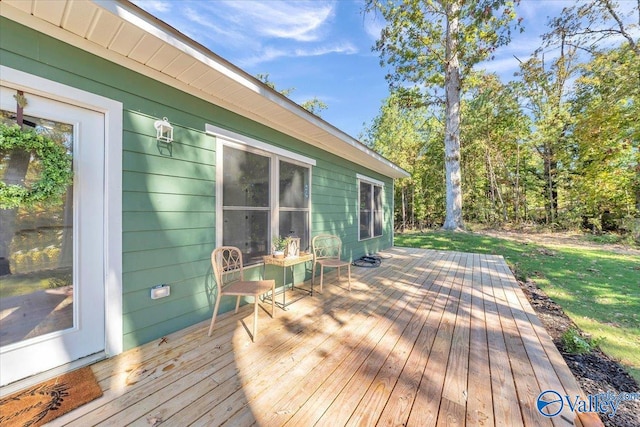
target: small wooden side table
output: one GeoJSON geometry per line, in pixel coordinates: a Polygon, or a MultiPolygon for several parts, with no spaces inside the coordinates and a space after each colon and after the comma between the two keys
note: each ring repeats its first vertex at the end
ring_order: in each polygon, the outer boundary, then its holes
{"type": "MultiPolygon", "coordinates": [[[[274,265],[283,268],[282,303],[275,301],[276,306],[277,305],[285,311],[287,306],[298,300],[306,295],[288,302],[286,300],[286,275],[287,267],[290,267],[292,273],[291,290],[295,289],[303,291],[310,295],[313,295],[313,285],[311,285],[311,290],[295,287],[294,280],[294,266],[313,260],[313,254],[302,254],[296,257],[276,258],[271,255],[263,256],[264,265],[263,266],[263,278],[267,265],[274,265]]],[[[275,295],[270,297],[275,299],[275,295]]]]}

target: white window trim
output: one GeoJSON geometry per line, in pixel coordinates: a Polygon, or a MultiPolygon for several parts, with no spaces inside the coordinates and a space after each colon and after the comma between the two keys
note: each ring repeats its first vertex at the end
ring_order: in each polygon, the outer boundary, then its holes
{"type": "MultiPolygon", "coordinates": [[[[316,160],[305,156],[231,131],[208,124],[206,124],[206,132],[216,137],[216,217],[216,246],[223,246],[223,213],[224,209],[222,197],[223,193],[223,147],[227,146],[236,149],[250,152],[271,158],[270,194],[274,196],[278,194],[280,160],[305,167],[309,168],[309,240],[312,235],[311,225],[312,211],[312,170],[316,164],[316,160]]],[[[269,242],[272,240],[271,232],[279,227],[279,214],[280,210],[279,197],[274,197],[269,207],[270,217],[270,229],[269,242]]],[[[304,212],[308,209],[298,209],[304,212]]]]}
{"type": "Polygon", "coordinates": [[[382,181],[357,173],[356,176],[358,180],[358,181],[362,181],[366,182],[383,187],[385,186],[385,183],[382,181]]]}
{"type": "MultiPolygon", "coordinates": [[[[361,238],[360,235],[360,231],[359,227],[361,210],[360,212],[360,189],[361,183],[369,184],[373,186],[377,186],[384,190],[385,183],[382,181],[357,173],[356,175],[357,179],[357,201],[358,223],[358,241],[364,241],[379,238],[384,236],[384,222],[383,225],[383,232],[379,235],[374,235],[374,231],[375,227],[374,222],[375,202],[375,198],[374,196],[375,192],[372,187],[372,194],[371,194],[373,206],[371,208],[372,215],[371,220],[370,229],[371,237],[361,238]]],[[[384,201],[383,204],[382,209],[382,213],[384,216],[384,201]]]]}
{"type": "Polygon", "coordinates": [[[247,146],[256,148],[266,153],[273,154],[303,163],[304,165],[316,166],[316,160],[300,154],[278,147],[272,145],[244,135],[222,128],[207,123],[205,126],[206,133],[213,135],[228,142],[234,142],[243,146],[247,146]]]}

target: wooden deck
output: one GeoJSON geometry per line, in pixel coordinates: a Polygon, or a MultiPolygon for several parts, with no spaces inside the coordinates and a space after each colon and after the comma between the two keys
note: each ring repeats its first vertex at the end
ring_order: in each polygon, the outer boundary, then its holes
{"type": "Polygon", "coordinates": [[[352,268],[352,291],[348,293],[346,280],[338,284],[334,272],[325,276],[324,292],[295,302],[286,312],[276,308],[276,319],[271,319],[265,310],[260,312],[258,340],[252,344],[248,331],[252,325],[252,305],[245,305],[238,315],[221,315],[211,338],[207,337],[208,321],[167,336],[167,343],[153,342],[92,366],[105,395],[57,420],[55,424],[76,426],[103,425],[239,426],[384,425],[434,426],[439,425],[498,425],[511,426],[580,425],[574,414],[566,409],[560,416],[545,418],[536,410],[536,400],[541,391],[552,390],[572,396],[583,394],[501,257],[393,247],[378,268],[352,268]]]}

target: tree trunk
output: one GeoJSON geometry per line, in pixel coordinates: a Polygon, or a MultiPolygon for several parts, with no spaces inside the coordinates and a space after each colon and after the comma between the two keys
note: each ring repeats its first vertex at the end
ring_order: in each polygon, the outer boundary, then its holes
{"type": "Polygon", "coordinates": [[[403,185],[401,193],[402,195],[402,224],[401,231],[405,233],[406,227],[406,198],[405,194],[406,190],[406,186],[403,185]]]}
{"type": "Polygon", "coordinates": [[[73,265],[73,206],[73,186],[69,186],[66,193],[65,197],[63,219],[61,250],[58,262],[58,267],[69,267],[73,265]]]}
{"type": "Polygon", "coordinates": [[[520,156],[520,147],[518,143],[516,146],[517,159],[516,160],[516,170],[514,184],[514,219],[516,224],[520,222],[519,212],[520,206],[519,207],[520,197],[520,164],[521,159],[520,156]]]}
{"type": "Polygon", "coordinates": [[[553,147],[549,146],[545,147],[544,164],[544,175],[546,183],[546,201],[545,206],[547,221],[548,224],[554,223],[557,219],[558,213],[558,203],[557,162],[554,157],[555,157],[553,147]]]}
{"type": "MultiPolygon", "coordinates": [[[[15,231],[18,208],[11,209],[0,209],[0,276],[11,274],[9,261],[10,255],[10,245],[15,233],[15,231]]],[[[4,178],[4,182],[9,185],[24,184],[24,180],[27,172],[31,156],[31,153],[24,150],[14,150],[10,155],[7,166],[6,172],[4,178]]]]}
{"type": "Polygon", "coordinates": [[[458,230],[463,228],[462,213],[462,200],[460,158],[460,99],[461,83],[457,35],[459,31],[459,19],[460,1],[451,1],[447,7],[446,52],[445,91],[446,98],[445,151],[446,215],[443,228],[447,230],[458,230]]]}
{"type": "Polygon", "coordinates": [[[485,162],[486,178],[489,183],[489,192],[491,203],[490,215],[489,222],[495,222],[496,202],[496,190],[494,173],[491,162],[490,155],[487,148],[485,150],[485,162]]]}
{"type": "Polygon", "coordinates": [[[415,185],[411,183],[411,220],[412,228],[414,229],[416,228],[415,207],[415,185]]]}

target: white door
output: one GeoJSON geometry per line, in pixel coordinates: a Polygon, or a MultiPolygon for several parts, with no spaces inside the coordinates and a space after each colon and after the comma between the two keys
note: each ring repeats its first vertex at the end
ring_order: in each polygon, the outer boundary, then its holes
{"type": "MultiPolygon", "coordinates": [[[[24,124],[46,134],[72,152],[74,175],[73,184],[61,200],[42,203],[30,208],[0,210],[0,319],[0,385],[4,385],[105,350],[105,201],[105,114],[42,96],[34,95],[25,90],[24,124]]],[[[21,165],[17,153],[12,164],[11,154],[0,153],[0,179],[24,179],[26,184],[39,176],[39,162],[32,157],[21,165]]],[[[6,123],[16,120],[16,89],[2,86],[0,90],[0,120],[6,123]]]]}

